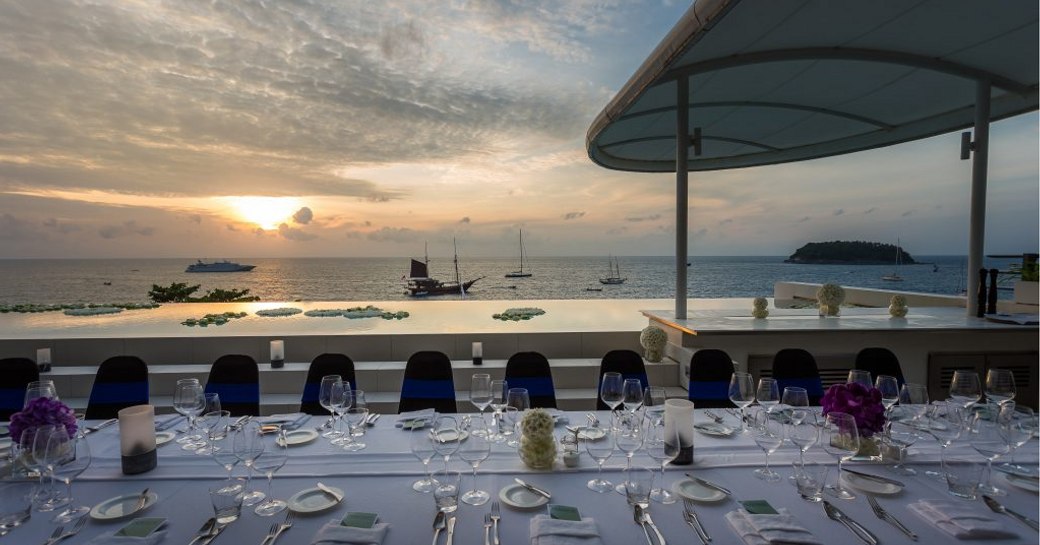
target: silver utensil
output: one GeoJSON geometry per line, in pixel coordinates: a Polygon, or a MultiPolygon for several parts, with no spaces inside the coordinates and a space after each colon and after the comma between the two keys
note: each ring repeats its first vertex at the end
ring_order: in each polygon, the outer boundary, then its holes
{"type": "Polygon", "coordinates": [[[713,412],[709,410],[704,410],[704,414],[715,421],[715,422],[720,424],[723,423],[724,418],[720,416],[713,412]]]}
{"type": "Polygon", "coordinates": [[[486,513],[484,517],[484,522],[483,526],[484,530],[484,545],[491,545],[490,536],[490,532],[492,525],[491,517],[490,513],[486,513]]]}
{"type": "Polygon", "coordinates": [[[159,423],[155,427],[155,431],[164,431],[172,427],[185,417],[182,415],[174,415],[159,423]]]}
{"type": "Polygon", "coordinates": [[[658,545],[666,545],[665,538],[656,525],[650,515],[648,511],[637,504],[636,506],[639,510],[641,519],[652,529],[658,540],[658,545]]]}
{"type": "Polygon", "coordinates": [[[287,514],[283,522],[277,525],[277,529],[274,534],[269,541],[268,545],[273,545],[278,538],[279,538],[281,534],[292,527],[294,519],[294,512],[290,510],[287,514]]]}
{"type": "Polygon", "coordinates": [[[491,509],[491,517],[493,524],[494,537],[493,542],[494,545],[500,545],[499,528],[499,521],[501,517],[500,506],[499,502],[497,500],[492,502],[491,509]]]}
{"type": "Polygon", "coordinates": [[[717,490],[727,495],[731,497],[732,493],[729,489],[715,483],[696,476],[688,472],[684,474],[692,480],[700,484],[717,490]]]}
{"type": "Polygon", "coordinates": [[[1011,510],[1006,508],[1000,503],[988,495],[983,495],[984,503],[993,511],[999,513],[1008,515],[1013,517],[1025,524],[1036,531],[1040,531],[1040,526],[1037,521],[1011,510]]]}
{"type": "Polygon", "coordinates": [[[239,430],[243,425],[249,421],[253,417],[246,415],[240,417],[233,423],[228,427],[232,430],[239,430]]]}
{"type": "Polygon", "coordinates": [[[914,541],[918,541],[918,536],[897,519],[884,509],[872,495],[866,495],[868,502],[876,516],[880,519],[890,523],[914,541]]]}
{"type": "Polygon", "coordinates": [[[83,435],[88,435],[117,423],[119,419],[115,418],[111,418],[93,426],[89,426],[84,429],[83,435]]]}
{"type": "Polygon", "coordinates": [[[344,497],[319,481],[316,485],[317,488],[323,492],[334,498],[337,503],[341,502],[344,497]]]}
{"type": "Polygon", "coordinates": [[[436,515],[433,523],[433,527],[434,533],[433,538],[432,545],[437,545],[440,532],[446,527],[445,513],[443,511],[439,511],[436,515]]]}
{"type": "Polygon", "coordinates": [[[687,498],[683,498],[684,508],[683,514],[685,522],[694,529],[703,544],[705,545],[713,539],[707,534],[694,508],[693,502],[687,498]]]}
{"type": "Polygon", "coordinates": [[[901,488],[905,488],[905,484],[900,481],[886,477],[860,471],[843,467],[842,471],[873,481],[897,486],[901,488]]]}
{"type": "Polygon", "coordinates": [[[452,545],[453,543],[454,531],[457,518],[453,516],[447,520],[447,536],[446,540],[445,545],[452,545]]]}
{"type": "Polygon", "coordinates": [[[64,527],[59,527],[55,533],[48,539],[45,545],[52,545],[77,534],[86,524],[90,517],[88,515],[80,518],[70,530],[63,530],[64,527]]]}
{"type": "Polygon", "coordinates": [[[199,544],[201,545],[208,545],[227,528],[231,524],[219,524],[214,527],[212,532],[199,544]]]}
{"type": "Polygon", "coordinates": [[[586,416],[590,426],[594,427],[599,425],[599,421],[597,416],[593,413],[589,412],[590,413],[586,413],[586,416]]]}
{"type": "Polygon", "coordinates": [[[208,536],[213,530],[216,524],[216,519],[211,517],[207,520],[204,523],[193,538],[188,543],[188,545],[193,545],[199,540],[203,538],[208,536]]]}
{"type": "Polygon", "coordinates": [[[643,531],[646,540],[649,545],[654,545],[654,544],[650,536],[650,534],[646,524],[642,518],[642,508],[638,505],[633,505],[633,518],[635,523],[639,524],[643,531]]]}
{"type": "Polygon", "coordinates": [[[845,526],[859,538],[870,545],[878,545],[878,539],[868,530],[860,524],[847,516],[839,509],[826,500],[822,501],[827,517],[839,522],[845,526]]]}
{"type": "Polygon", "coordinates": [[[374,426],[377,420],[381,417],[381,413],[370,413],[365,423],[369,426],[374,426]]]}
{"type": "Polygon", "coordinates": [[[534,485],[528,483],[518,478],[514,478],[514,481],[526,489],[532,492],[542,496],[547,499],[551,499],[551,493],[545,490],[534,485]]]}
{"type": "Polygon", "coordinates": [[[131,512],[132,513],[139,511],[145,508],[147,504],[148,498],[148,494],[150,489],[146,487],[140,494],[137,502],[131,512]]]}
{"type": "Polygon", "coordinates": [[[279,523],[274,523],[269,527],[269,531],[261,542],[261,545],[269,545],[272,538],[277,532],[279,527],[279,523]]]}

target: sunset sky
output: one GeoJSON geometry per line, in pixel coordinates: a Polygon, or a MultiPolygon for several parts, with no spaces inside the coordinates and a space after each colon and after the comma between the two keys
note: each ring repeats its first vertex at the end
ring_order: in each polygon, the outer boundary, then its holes
{"type": "MultiPolygon", "coordinates": [[[[674,250],[674,175],[613,172],[591,164],[583,142],[591,121],[686,10],[689,3],[623,0],[425,1],[37,0],[0,3],[0,251],[0,257],[343,257],[420,255],[427,240],[432,254],[447,255],[454,235],[462,255],[513,256],[517,229],[523,227],[529,255],[671,255],[674,250]]],[[[850,239],[900,242],[913,255],[967,254],[970,161],[958,161],[960,135],[950,134],[910,144],[805,163],[691,175],[690,252],[696,255],[787,255],[808,241],[850,239]]],[[[1040,133],[1035,113],[996,123],[992,128],[986,253],[1037,252],[1040,227],[1040,133]]]]}

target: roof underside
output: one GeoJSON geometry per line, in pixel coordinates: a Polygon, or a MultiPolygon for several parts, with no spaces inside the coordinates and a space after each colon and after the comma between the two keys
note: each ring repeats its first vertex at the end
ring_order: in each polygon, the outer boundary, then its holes
{"type": "Polygon", "coordinates": [[[1035,0],[1011,0],[995,3],[972,0],[894,0],[865,2],[861,0],[700,0],[691,8],[590,127],[587,137],[588,154],[599,165],[620,170],[652,172],[675,171],[677,78],[689,77],[689,127],[702,130],[702,155],[689,157],[690,171],[726,169],[797,161],[875,148],[957,130],[972,125],[978,80],[991,81],[991,119],[996,120],[1038,108],[1038,5],[1035,0]]]}

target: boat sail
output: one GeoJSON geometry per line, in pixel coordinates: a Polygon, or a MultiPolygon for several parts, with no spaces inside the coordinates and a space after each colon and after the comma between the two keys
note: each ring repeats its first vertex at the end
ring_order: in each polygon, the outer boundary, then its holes
{"type": "Polygon", "coordinates": [[[411,258],[410,274],[406,286],[406,294],[415,297],[456,294],[464,295],[474,283],[484,277],[477,278],[461,283],[458,262],[457,247],[453,238],[453,245],[455,249],[454,263],[455,267],[455,281],[443,281],[429,277],[428,266],[429,261],[428,251],[424,251],[425,256],[423,262],[411,258]]]}
{"type": "Polygon", "coordinates": [[[903,282],[903,277],[898,274],[899,269],[901,264],[901,248],[900,243],[897,237],[896,254],[895,271],[889,274],[883,275],[880,279],[884,281],[899,282],[903,282]]]}
{"type": "Polygon", "coordinates": [[[506,278],[520,278],[531,277],[532,273],[524,271],[525,253],[525,248],[523,242],[522,229],[520,229],[520,253],[519,270],[508,273],[503,276],[506,278]]]}
{"type": "Polygon", "coordinates": [[[608,276],[604,278],[600,278],[599,280],[601,284],[610,285],[617,285],[622,284],[628,279],[621,276],[618,262],[616,257],[612,257],[608,257],[608,276]]]}

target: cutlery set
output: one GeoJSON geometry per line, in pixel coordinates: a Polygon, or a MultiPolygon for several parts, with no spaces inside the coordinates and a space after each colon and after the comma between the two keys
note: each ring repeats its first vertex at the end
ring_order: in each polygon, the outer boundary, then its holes
{"type": "Polygon", "coordinates": [[[294,512],[290,510],[282,523],[276,523],[272,524],[267,535],[261,543],[261,545],[273,545],[280,535],[285,531],[291,528],[293,524],[294,512]]]}
{"type": "Polygon", "coordinates": [[[118,422],[118,418],[112,418],[92,426],[86,427],[83,432],[84,437],[85,436],[115,424],[118,422]]]}
{"type": "MultiPolygon", "coordinates": [[[[484,537],[484,545],[500,545],[499,526],[499,521],[501,517],[500,505],[498,501],[493,501],[491,505],[491,512],[484,515],[483,523],[484,537]]],[[[438,511],[433,522],[432,528],[434,533],[433,538],[432,545],[437,545],[441,531],[446,529],[446,538],[445,545],[453,545],[455,527],[457,519],[454,515],[449,517],[442,511],[438,511]]],[[[272,545],[267,542],[260,545],[272,545]]]]}
{"type": "Polygon", "coordinates": [[[653,531],[657,539],[657,545],[667,545],[663,535],[654,523],[647,510],[637,503],[633,507],[634,521],[642,527],[645,536],[649,545],[655,545],[649,534],[648,528],[653,531]]]}
{"type": "Polygon", "coordinates": [[[44,545],[53,545],[65,539],[76,535],[86,524],[89,517],[83,516],[69,530],[65,530],[64,526],[58,526],[47,541],[46,541],[44,545]]]}
{"type": "Polygon", "coordinates": [[[684,498],[683,502],[684,506],[683,516],[684,520],[698,535],[703,545],[707,545],[712,539],[708,534],[701,523],[695,509],[692,501],[684,498]]]}

